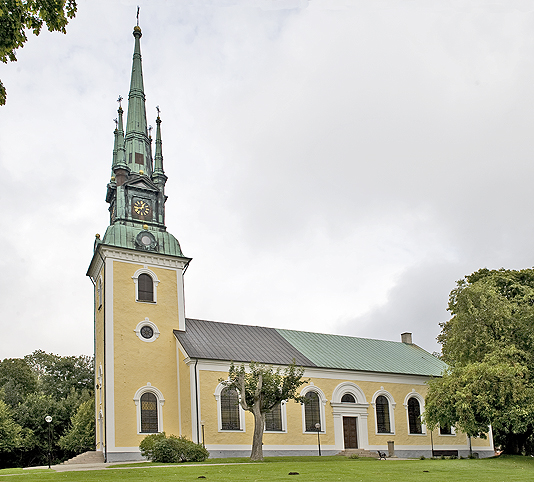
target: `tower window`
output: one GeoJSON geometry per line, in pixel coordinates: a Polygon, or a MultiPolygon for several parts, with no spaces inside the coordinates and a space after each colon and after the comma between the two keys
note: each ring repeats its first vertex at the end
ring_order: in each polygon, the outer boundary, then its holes
{"type": "Polygon", "coordinates": [[[153,393],[147,392],[142,395],[140,400],[141,404],[141,433],[158,433],[158,421],[157,398],[153,393]]]}
{"type": "Polygon", "coordinates": [[[144,163],[144,157],[142,153],[137,153],[136,151],[135,156],[135,163],[138,164],[143,165],[144,163]]]}
{"type": "Polygon", "coordinates": [[[222,390],[220,397],[221,421],[221,430],[241,430],[240,423],[239,405],[238,398],[238,394],[236,390],[231,388],[226,388],[222,390]]]}
{"type": "Polygon", "coordinates": [[[154,286],[152,278],[147,274],[144,273],[139,275],[138,280],[138,301],[150,301],[150,302],[154,301],[154,286]]]}
{"type": "Polygon", "coordinates": [[[376,398],[376,407],[377,429],[377,433],[391,433],[391,429],[389,413],[389,403],[386,397],[381,395],[376,398]]]}

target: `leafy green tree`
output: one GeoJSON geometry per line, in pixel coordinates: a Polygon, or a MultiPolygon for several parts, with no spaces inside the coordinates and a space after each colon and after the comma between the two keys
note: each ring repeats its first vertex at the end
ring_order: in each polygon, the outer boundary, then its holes
{"type": "Polygon", "coordinates": [[[300,397],[296,392],[299,387],[308,381],[301,379],[305,370],[301,367],[296,367],[295,362],[284,369],[270,367],[259,363],[251,362],[246,367],[244,363],[237,368],[232,362],[230,366],[228,380],[220,381],[226,386],[236,389],[239,394],[239,403],[244,410],[249,411],[254,415],[254,429],[251,460],[263,460],[262,444],[265,422],[265,414],[273,409],[277,404],[290,399],[300,403],[304,403],[304,397],[300,397]]]}
{"type": "Polygon", "coordinates": [[[95,408],[94,399],[92,396],[90,399],[80,404],[75,414],[72,416],[70,421],[71,425],[67,432],[59,439],[58,444],[64,451],[75,453],[82,453],[89,450],[94,450],[95,446],[95,408]]]}
{"type": "MultiPolygon", "coordinates": [[[[23,46],[28,39],[26,32],[30,31],[35,35],[39,35],[44,24],[49,31],[58,31],[66,34],[66,26],[69,20],[75,16],[77,9],[76,0],[0,0],[0,60],[4,63],[16,61],[15,51],[23,46]]],[[[4,105],[6,100],[6,90],[0,80],[0,105],[4,105]]]]}
{"type": "Polygon", "coordinates": [[[0,361],[0,387],[3,391],[3,400],[13,408],[23,401],[27,395],[37,390],[37,376],[31,369],[24,359],[9,358],[0,361]]]}
{"type": "Polygon", "coordinates": [[[42,392],[51,396],[57,400],[67,397],[73,389],[78,393],[85,391],[92,391],[94,382],[94,361],[92,357],[86,356],[60,356],[55,354],[47,353],[41,350],[36,350],[30,355],[25,356],[24,359],[36,374],[38,378],[42,392]]]}
{"type": "Polygon", "coordinates": [[[438,340],[442,345],[443,359],[450,365],[443,377],[431,381],[425,409],[425,420],[431,429],[437,424],[456,425],[469,435],[474,436],[487,432],[491,424],[495,440],[507,453],[531,453],[534,445],[534,270],[492,270],[482,269],[457,282],[457,286],[450,294],[448,310],[452,313],[451,319],[443,324],[438,340]]]}
{"type": "Polygon", "coordinates": [[[0,400],[0,453],[10,452],[14,449],[19,448],[22,444],[22,427],[15,422],[10,409],[7,404],[0,400]]]}

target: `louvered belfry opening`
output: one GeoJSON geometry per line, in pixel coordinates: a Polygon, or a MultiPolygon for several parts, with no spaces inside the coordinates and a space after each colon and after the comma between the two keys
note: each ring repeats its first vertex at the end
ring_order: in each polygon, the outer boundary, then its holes
{"type": "Polygon", "coordinates": [[[154,295],[154,290],[153,281],[150,275],[144,273],[138,276],[138,301],[154,301],[153,297],[154,295]]]}

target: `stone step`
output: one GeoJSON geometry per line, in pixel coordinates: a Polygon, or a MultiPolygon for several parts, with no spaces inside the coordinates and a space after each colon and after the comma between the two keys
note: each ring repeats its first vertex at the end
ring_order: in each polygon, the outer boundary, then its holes
{"type": "Polygon", "coordinates": [[[78,455],[62,463],[66,465],[77,464],[87,464],[104,463],[104,454],[100,451],[89,451],[78,455]]]}
{"type": "Polygon", "coordinates": [[[375,451],[371,451],[364,449],[346,449],[342,451],[337,455],[349,456],[353,455],[357,455],[361,457],[375,458],[378,459],[378,453],[375,451]]]}

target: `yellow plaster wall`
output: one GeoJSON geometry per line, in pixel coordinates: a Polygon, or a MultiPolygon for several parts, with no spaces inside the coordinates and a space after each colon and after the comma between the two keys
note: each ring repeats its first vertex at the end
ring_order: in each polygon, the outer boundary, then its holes
{"type": "Polygon", "coordinates": [[[192,440],[191,406],[190,375],[190,369],[184,361],[185,357],[181,351],[178,351],[179,357],[178,363],[180,384],[181,426],[182,430],[181,434],[191,440],[192,440]]]}
{"type": "MultiPolygon", "coordinates": [[[[427,391],[427,385],[407,383],[393,383],[358,381],[341,379],[311,378],[311,382],[325,394],[327,401],[325,407],[325,434],[321,434],[321,444],[328,445],[335,445],[333,410],[330,404],[334,389],[341,383],[349,381],[357,384],[363,391],[369,405],[375,392],[382,389],[388,391],[393,397],[396,403],[394,411],[395,423],[395,434],[376,434],[375,414],[371,404],[368,409],[368,439],[369,445],[387,445],[387,441],[394,440],[395,446],[406,445],[431,445],[430,433],[422,435],[409,435],[407,412],[403,404],[407,394],[411,393],[413,389],[424,397],[427,391]]],[[[253,415],[249,412],[245,413],[245,424],[246,432],[218,432],[217,408],[214,393],[220,379],[227,379],[227,373],[216,371],[201,370],[199,374],[200,385],[201,417],[205,422],[206,444],[251,444],[253,431],[253,415]]],[[[317,434],[303,433],[302,406],[294,401],[288,401],[286,405],[287,421],[287,433],[264,433],[263,444],[268,445],[315,445],[317,434]]],[[[468,442],[465,434],[461,433],[454,436],[440,436],[436,429],[433,434],[434,445],[464,445],[468,442]]],[[[489,446],[489,439],[473,439],[473,446],[489,446]]]]}
{"type": "Polygon", "coordinates": [[[115,447],[133,447],[138,445],[145,435],[137,433],[137,413],[133,398],[137,390],[149,383],[161,391],[165,399],[165,403],[162,409],[164,430],[168,433],[179,433],[176,354],[176,344],[173,332],[178,326],[177,274],[176,270],[148,266],[156,275],[160,281],[157,287],[157,303],[135,302],[135,286],[132,276],[144,265],[113,261],[113,291],[114,295],[113,316],[114,379],[115,425],[115,447]],[[157,326],[160,333],[159,338],[153,342],[145,342],[139,339],[134,331],[137,325],[147,317],[157,326]]]}

